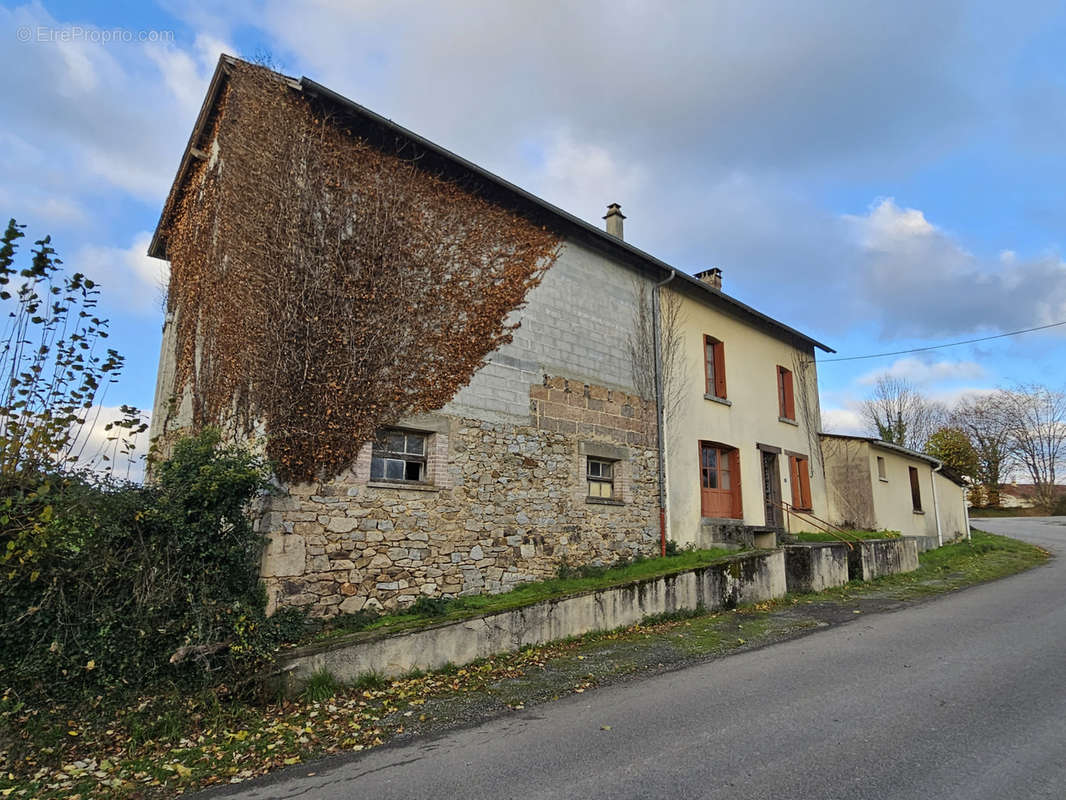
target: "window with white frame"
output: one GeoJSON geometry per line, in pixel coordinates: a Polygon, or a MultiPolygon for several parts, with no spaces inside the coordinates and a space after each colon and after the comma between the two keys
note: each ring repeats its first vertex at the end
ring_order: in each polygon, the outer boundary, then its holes
{"type": "Polygon", "coordinates": [[[400,482],[427,482],[427,449],[429,434],[391,429],[379,431],[373,444],[370,480],[375,481],[400,482]]]}
{"type": "Polygon", "coordinates": [[[615,499],[614,481],[615,475],[615,462],[599,458],[588,457],[587,466],[588,496],[592,498],[607,499],[615,499]]]}

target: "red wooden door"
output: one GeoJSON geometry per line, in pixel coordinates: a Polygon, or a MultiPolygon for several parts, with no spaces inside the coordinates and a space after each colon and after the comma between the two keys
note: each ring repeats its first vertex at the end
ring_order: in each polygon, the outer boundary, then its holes
{"type": "Polygon", "coordinates": [[[736,450],[712,443],[700,442],[701,515],[705,517],[720,518],[741,518],[739,471],[739,458],[736,450]]]}

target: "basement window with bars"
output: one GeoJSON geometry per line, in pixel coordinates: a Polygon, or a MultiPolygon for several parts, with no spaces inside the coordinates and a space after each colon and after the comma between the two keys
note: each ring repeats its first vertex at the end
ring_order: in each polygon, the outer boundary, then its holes
{"type": "Polygon", "coordinates": [[[614,499],[615,462],[607,460],[588,457],[587,464],[588,497],[602,499],[614,499]]]}
{"type": "Polygon", "coordinates": [[[398,482],[427,482],[427,454],[428,434],[390,429],[379,432],[373,444],[370,480],[375,481],[398,482]]]}

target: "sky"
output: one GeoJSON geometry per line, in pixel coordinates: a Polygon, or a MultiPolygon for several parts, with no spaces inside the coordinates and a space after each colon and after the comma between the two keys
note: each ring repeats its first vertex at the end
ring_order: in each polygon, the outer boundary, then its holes
{"type": "Polygon", "coordinates": [[[949,402],[966,393],[1019,383],[1066,384],[1066,326],[982,343],[876,359],[830,360],[927,346],[1066,321],[1066,191],[1066,8],[1060,3],[757,0],[682,2],[589,1],[341,2],[39,2],[12,4],[0,0],[0,68],[7,77],[0,135],[0,215],[27,224],[27,241],[49,234],[66,264],[100,281],[114,346],[127,356],[126,374],[101,402],[151,408],[159,348],[166,266],[145,252],[220,52],[268,60],[289,75],[310,77],[596,225],[610,202],[622,203],[628,241],[688,273],[720,266],[726,292],[838,350],[818,358],[826,430],[861,433],[860,404],[882,373],[905,378],[930,397],[949,402]]]}

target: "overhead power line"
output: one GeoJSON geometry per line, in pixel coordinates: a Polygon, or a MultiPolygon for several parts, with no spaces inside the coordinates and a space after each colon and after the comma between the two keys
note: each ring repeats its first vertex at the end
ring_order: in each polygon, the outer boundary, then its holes
{"type": "Polygon", "coordinates": [[[910,349],[873,354],[847,357],[824,359],[819,359],[818,364],[869,359],[908,354],[923,352],[998,339],[1056,327],[1066,325],[1066,321],[1054,323],[1000,334],[948,343],[910,349]]]}

